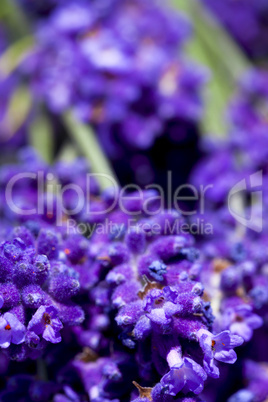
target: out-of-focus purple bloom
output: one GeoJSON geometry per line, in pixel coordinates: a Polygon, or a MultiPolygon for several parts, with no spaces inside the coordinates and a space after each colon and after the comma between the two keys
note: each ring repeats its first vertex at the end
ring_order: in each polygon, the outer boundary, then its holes
{"type": "Polygon", "coordinates": [[[240,390],[228,399],[228,402],[253,402],[254,400],[254,394],[250,391],[246,389],[241,389],[243,390],[240,390]]]}
{"type": "Polygon", "coordinates": [[[102,8],[96,1],[88,2],[60,2],[39,25],[36,34],[38,45],[28,60],[24,63],[23,70],[29,75],[35,95],[38,99],[43,100],[55,114],[73,108],[78,118],[94,126],[105,149],[111,157],[118,159],[125,154],[125,148],[134,149],[148,149],[158,136],[163,134],[169,121],[177,120],[178,131],[184,131],[185,122],[194,122],[199,119],[202,112],[200,88],[207,76],[201,68],[186,61],[184,56],[178,51],[191,31],[187,20],[182,16],[178,15],[168,7],[164,7],[154,0],[147,1],[122,1],[105,2],[102,8]]]}
{"type": "Polygon", "coordinates": [[[240,390],[233,395],[228,399],[228,402],[243,402],[264,401],[267,399],[268,393],[268,386],[267,363],[259,363],[249,360],[244,361],[243,373],[244,381],[247,385],[245,388],[240,390]]]}
{"type": "Polygon", "coordinates": [[[237,305],[239,306],[226,308],[223,313],[220,322],[223,329],[227,328],[234,334],[241,336],[245,341],[249,341],[253,334],[253,330],[261,327],[263,323],[263,319],[258,315],[253,313],[251,306],[247,305],[237,305]]]}

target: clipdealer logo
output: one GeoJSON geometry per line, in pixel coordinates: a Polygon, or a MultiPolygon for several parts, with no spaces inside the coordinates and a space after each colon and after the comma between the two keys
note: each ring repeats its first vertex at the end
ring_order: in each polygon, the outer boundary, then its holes
{"type": "Polygon", "coordinates": [[[243,179],[233,186],[228,195],[228,208],[230,213],[235,219],[238,222],[244,226],[258,233],[262,232],[263,226],[263,193],[262,189],[263,179],[263,174],[261,170],[252,174],[247,178],[243,179]],[[244,202],[244,198],[242,192],[246,191],[250,196],[250,203],[249,208],[245,208],[244,202]],[[245,210],[249,211],[249,216],[246,216],[245,210]]]}

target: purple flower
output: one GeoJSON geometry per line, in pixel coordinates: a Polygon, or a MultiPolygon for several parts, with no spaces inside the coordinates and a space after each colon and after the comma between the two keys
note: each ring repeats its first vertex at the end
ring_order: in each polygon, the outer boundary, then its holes
{"type": "Polygon", "coordinates": [[[245,341],[249,341],[253,334],[253,330],[258,328],[262,326],[263,322],[262,318],[256,314],[252,313],[252,307],[248,305],[240,305],[235,307],[226,309],[222,317],[221,322],[224,328],[228,328],[233,334],[240,335],[245,341]]]}
{"type": "Polygon", "coordinates": [[[9,347],[11,343],[18,345],[24,342],[26,329],[24,325],[20,322],[16,316],[12,314],[7,312],[2,316],[0,318],[0,346],[3,348],[7,348],[9,347]]]}
{"type": "Polygon", "coordinates": [[[156,1],[134,1],[126,4],[123,0],[103,1],[102,7],[99,2],[63,2],[43,19],[35,34],[38,45],[24,63],[24,68],[29,75],[35,95],[45,101],[48,107],[57,114],[70,108],[74,109],[77,117],[93,125],[105,150],[113,157],[120,158],[125,152],[125,148],[145,149],[150,147],[158,136],[166,133],[166,127],[170,119],[178,119],[176,133],[183,126],[187,132],[189,128],[183,122],[196,121],[202,112],[202,103],[200,93],[201,86],[207,77],[201,68],[184,60],[183,54],[177,52],[190,33],[189,23],[184,17],[178,15],[168,7],[163,7],[156,1]],[[83,86],[79,80],[83,76],[83,86]],[[116,140],[120,138],[121,144],[116,140]]]}
{"type": "Polygon", "coordinates": [[[266,401],[268,396],[268,379],[267,362],[259,363],[249,360],[245,360],[243,366],[243,383],[247,386],[240,390],[233,395],[228,399],[228,402],[243,402],[262,401],[266,401]]]}
{"type": "Polygon", "coordinates": [[[40,306],[36,312],[29,323],[27,329],[34,332],[38,335],[42,335],[44,339],[52,343],[58,343],[62,340],[59,332],[63,327],[61,321],[57,317],[57,310],[52,306],[46,307],[48,306],[40,306]]]}
{"type": "Polygon", "coordinates": [[[198,394],[203,390],[204,382],[207,377],[207,375],[201,366],[193,360],[187,357],[182,358],[180,353],[176,350],[172,349],[167,356],[167,360],[170,366],[170,370],[161,380],[161,384],[166,390],[165,392],[170,395],[175,396],[181,391],[184,393],[192,392],[198,394]]]}
{"type": "Polygon", "coordinates": [[[147,313],[146,315],[151,321],[154,324],[161,327],[167,331],[172,323],[172,316],[182,311],[182,307],[180,304],[176,304],[171,301],[165,299],[165,295],[162,290],[158,289],[154,289],[149,292],[145,299],[144,309],[147,313]]]}
{"type": "Polygon", "coordinates": [[[155,279],[159,281],[163,281],[163,276],[167,271],[167,267],[165,264],[158,260],[154,260],[149,267],[149,269],[151,276],[155,279]]]}
{"type": "Polygon", "coordinates": [[[215,378],[219,377],[219,369],[215,364],[215,360],[217,360],[226,363],[232,364],[237,360],[237,356],[233,348],[239,346],[243,343],[243,338],[237,335],[233,335],[228,331],[224,331],[216,335],[213,334],[206,330],[200,329],[197,334],[199,341],[201,347],[204,353],[204,359],[203,363],[206,371],[210,376],[215,378]]]}
{"type": "Polygon", "coordinates": [[[254,400],[254,396],[251,391],[250,391],[246,389],[241,389],[243,390],[240,390],[229,398],[228,401],[229,402],[253,402],[254,400]]]}

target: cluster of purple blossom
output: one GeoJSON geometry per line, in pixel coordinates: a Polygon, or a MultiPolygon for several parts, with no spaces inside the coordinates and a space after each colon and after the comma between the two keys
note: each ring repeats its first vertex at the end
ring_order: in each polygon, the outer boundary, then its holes
{"type": "MultiPolygon", "coordinates": [[[[123,203],[115,202],[112,189],[102,190],[98,182],[92,178],[88,189],[87,173],[91,170],[86,160],[79,158],[66,162],[60,159],[52,165],[46,164],[30,146],[22,149],[14,163],[15,156],[7,153],[7,162],[0,167],[0,375],[0,401],[109,402],[221,402],[265,402],[268,398],[268,356],[265,348],[268,334],[268,253],[266,247],[268,228],[266,223],[267,140],[268,73],[253,69],[243,78],[227,113],[231,135],[223,141],[203,140],[206,157],[195,166],[191,180],[193,184],[211,187],[206,193],[206,207],[200,216],[214,227],[212,235],[181,233],[175,222],[185,223],[186,219],[174,209],[161,210],[155,190],[129,193],[123,203]],[[86,203],[77,211],[79,194],[71,189],[74,184],[86,195],[86,203]],[[235,211],[227,200],[233,190],[236,200],[235,211]],[[253,192],[260,193],[262,183],[263,197],[251,202],[253,192]],[[237,363],[236,346],[240,357],[237,363]],[[83,235],[78,229],[82,223],[83,235]]],[[[137,153],[150,148],[158,136],[171,131],[175,142],[188,135],[188,124],[196,125],[202,114],[201,86],[205,79],[204,71],[189,62],[182,48],[191,31],[187,21],[156,0],[51,0],[41,1],[19,0],[34,27],[35,44],[8,75],[2,72],[2,56],[7,48],[7,41],[0,32],[0,88],[0,140],[7,145],[27,143],[29,117],[39,113],[37,108],[43,103],[46,115],[62,130],[63,115],[71,110],[77,117],[95,130],[98,139],[112,160],[134,152],[138,166],[145,156],[137,153]],[[19,125],[14,124],[10,110],[16,106],[13,96],[23,83],[30,87],[38,107],[31,105],[19,125]]],[[[215,2],[204,0],[219,16],[250,55],[257,58],[264,55],[265,38],[263,23],[268,8],[262,0],[244,6],[238,17],[250,28],[241,37],[241,24],[233,24],[233,8],[242,6],[231,1],[215,2]]]]}
{"type": "MultiPolygon", "coordinates": [[[[267,196],[266,192],[267,172],[267,123],[266,118],[268,74],[261,70],[252,70],[242,78],[241,83],[228,111],[231,132],[229,137],[221,142],[209,141],[206,145],[207,156],[197,166],[192,176],[195,183],[214,184],[208,196],[209,206],[204,218],[213,223],[214,231],[213,239],[200,239],[200,243],[206,259],[204,273],[210,280],[210,294],[214,296],[216,307],[213,311],[216,313],[215,328],[222,329],[228,328],[233,333],[242,334],[246,341],[251,340],[251,346],[254,351],[249,357],[254,360],[263,362],[267,361],[267,355],[259,351],[258,344],[262,345],[267,334],[268,281],[267,268],[267,260],[268,256],[266,248],[267,230],[266,218],[267,214],[267,196]],[[237,215],[230,214],[231,203],[227,206],[228,196],[237,183],[241,184],[233,196],[240,207],[236,211],[237,215]],[[262,326],[253,338],[253,330],[262,326]],[[254,199],[254,191],[257,195],[254,199]]],[[[256,377],[264,378],[265,363],[245,362],[245,377],[249,382],[249,387],[245,390],[240,391],[232,397],[231,401],[263,401],[268,397],[266,382],[260,379],[257,386],[256,377]],[[251,367],[255,367],[254,374],[250,374],[251,367]]]]}
{"type": "Polygon", "coordinates": [[[7,351],[13,359],[22,360],[27,357],[36,358],[41,354],[47,342],[56,343],[61,341],[60,331],[64,325],[78,325],[84,320],[84,311],[72,302],[71,298],[78,293],[80,288],[79,275],[66,259],[62,258],[60,248],[65,248],[69,241],[77,242],[76,238],[63,241],[51,230],[41,229],[36,240],[30,230],[23,226],[17,226],[7,234],[1,244],[1,272],[0,301],[2,314],[1,319],[1,347],[7,351]],[[14,348],[12,344],[20,346],[14,348]]]}
{"type": "Polygon", "coordinates": [[[202,109],[200,90],[205,77],[202,69],[190,63],[186,58],[181,49],[190,32],[190,27],[185,18],[160,5],[157,1],[81,1],[60,2],[46,18],[41,18],[36,29],[36,46],[29,58],[24,62],[23,69],[29,77],[36,99],[43,100],[52,112],[57,114],[72,108],[79,119],[91,124],[96,130],[102,143],[109,155],[120,157],[128,146],[138,149],[145,149],[151,146],[157,136],[162,135],[169,120],[181,120],[177,125],[183,125],[182,120],[195,121],[200,117],[202,109]]]}
{"type": "MultiPolygon", "coordinates": [[[[7,148],[17,148],[25,143],[26,132],[27,132],[26,128],[29,121],[30,116],[28,114],[25,116],[25,120],[21,123],[20,118],[14,119],[11,116],[9,111],[12,100],[19,86],[20,78],[16,73],[8,74],[8,75],[2,70],[2,66],[0,66],[0,137],[0,143],[1,149],[7,148]]],[[[4,30],[0,25],[0,60],[8,49],[8,43],[7,36],[4,30]]]]}
{"type": "MultiPolygon", "coordinates": [[[[11,228],[16,222],[13,215],[8,213],[8,205],[2,211],[3,228],[1,250],[1,280],[0,293],[2,306],[1,325],[1,346],[9,358],[21,362],[10,369],[18,373],[11,386],[7,383],[1,399],[15,398],[24,393],[18,384],[24,383],[30,395],[36,393],[41,394],[43,386],[29,377],[20,379],[21,367],[29,365],[28,359],[43,359],[50,368],[51,353],[56,355],[68,347],[66,367],[59,365],[56,377],[50,378],[51,384],[44,394],[44,398],[51,398],[54,393],[54,401],[83,401],[87,394],[93,402],[116,401],[198,401],[197,395],[202,392],[206,378],[219,378],[219,368],[216,362],[231,363],[236,361],[235,347],[241,345],[247,338],[246,330],[237,331],[233,328],[215,331],[213,323],[214,317],[202,278],[204,267],[192,235],[183,235],[166,231],[166,221],[173,227],[174,220],[184,218],[174,211],[157,212],[158,206],[150,191],[145,191],[142,200],[133,194],[126,201],[127,213],[115,208],[112,212],[98,216],[99,221],[106,219],[121,227],[120,233],[94,233],[89,240],[76,233],[68,233],[64,221],[61,227],[56,227],[52,216],[47,214],[24,216],[17,227],[11,228]],[[156,222],[163,228],[161,233],[156,234],[149,230],[156,222]],[[140,396],[133,390],[132,381],[136,381],[140,396]],[[134,216],[135,220],[130,229],[127,222],[134,216]],[[146,232],[141,229],[140,222],[146,222],[146,232]],[[146,203],[147,214],[142,206],[146,203]],[[74,382],[79,381],[79,388],[74,382]]],[[[21,164],[1,168],[2,185],[6,186],[8,178],[25,171],[27,165],[29,172],[42,169],[53,174],[55,179],[63,183],[73,180],[81,182],[81,171],[86,168],[81,159],[69,164],[57,164],[53,167],[47,166],[29,148],[20,155],[21,164]],[[64,171],[74,172],[64,176],[64,171]]],[[[21,206],[35,203],[37,189],[33,182],[21,182],[21,188],[14,188],[14,196],[21,206]]],[[[259,326],[258,317],[242,307],[238,313],[241,317],[240,325],[259,326]]],[[[109,190],[100,195],[96,185],[92,190],[92,195],[101,206],[110,204],[109,190]]],[[[77,219],[86,219],[83,214],[77,219]]],[[[29,400],[36,400],[33,395],[29,400]]]]}

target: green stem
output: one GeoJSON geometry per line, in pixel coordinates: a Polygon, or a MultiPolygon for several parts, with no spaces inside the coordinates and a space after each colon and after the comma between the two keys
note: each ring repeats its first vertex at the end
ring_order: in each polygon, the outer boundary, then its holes
{"type": "Polygon", "coordinates": [[[92,173],[99,174],[98,179],[99,184],[102,190],[112,186],[111,185],[115,182],[117,185],[118,181],[114,172],[108,160],[100,146],[93,131],[91,127],[76,120],[71,112],[67,112],[63,117],[66,126],[69,134],[77,145],[81,151],[88,160],[91,166],[92,173]]]}
{"type": "Polygon", "coordinates": [[[29,52],[33,49],[34,43],[34,38],[31,36],[26,36],[16,41],[14,44],[13,44],[1,55],[0,60],[0,71],[2,76],[6,77],[14,71],[24,59],[28,56],[29,52]]]}
{"type": "Polygon", "coordinates": [[[34,120],[31,125],[29,131],[29,142],[38,152],[46,162],[51,163],[53,158],[53,130],[50,122],[48,118],[41,112],[39,112],[34,120]]]}
{"type": "MultiPolygon", "coordinates": [[[[202,118],[200,122],[202,134],[213,134],[220,137],[225,136],[228,131],[228,123],[224,116],[226,104],[231,96],[233,87],[225,78],[224,75],[219,68],[217,71],[217,78],[214,73],[209,79],[209,82],[204,86],[203,93],[203,97],[204,109],[202,118]],[[222,85],[223,81],[225,85],[222,85]]],[[[204,66],[208,67],[211,72],[215,66],[215,65],[209,56],[206,48],[200,41],[198,37],[195,41],[190,41],[187,47],[187,52],[191,58],[195,59],[204,66]]]]}
{"type": "Polygon", "coordinates": [[[187,0],[191,17],[193,18],[194,24],[197,34],[201,36],[204,42],[210,49],[211,53],[215,55],[230,76],[235,81],[237,81],[242,73],[250,67],[250,63],[248,59],[221,24],[209,12],[206,8],[201,5],[200,1],[194,0],[187,0]]]}
{"type": "Polygon", "coordinates": [[[204,102],[205,106],[204,115],[200,124],[204,134],[211,134],[221,136],[226,136],[228,132],[228,124],[225,115],[227,105],[232,95],[236,82],[244,71],[250,67],[250,64],[237,45],[232,40],[226,31],[221,26],[197,0],[173,0],[174,6],[187,15],[193,24],[194,35],[187,45],[186,52],[194,59],[198,62],[208,67],[212,74],[210,81],[204,91],[204,102]]]}
{"type": "Polygon", "coordinates": [[[77,151],[73,144],[69,141],[69,142],[66,141],[62,146],[58,154],[57,155],[56,160],[58,161],[71,162],[77,158],[77,155],[78,157],[77,151]]]}
{"type": "Polygon", "coordinates": [[[10,36],[14,38],[19,38],[29,34],[30,29],[29,23],[25,15],[21,9],[16,2],[15,4],[14,0],[1,0],[0,15],[0,20],[2,24],[6,26],[10,32],[10,36]]]}
{"type": "Polygon", "coordinates": [[[16,89],[9,100],[9,104],[6,112],[2,119],[1,124],[5,131],[7,140],[11,138],[23,125],[28,118],[32,107],[32,102],[33,102],[31,94],[25,86],[21,86],[16,89]]]}

